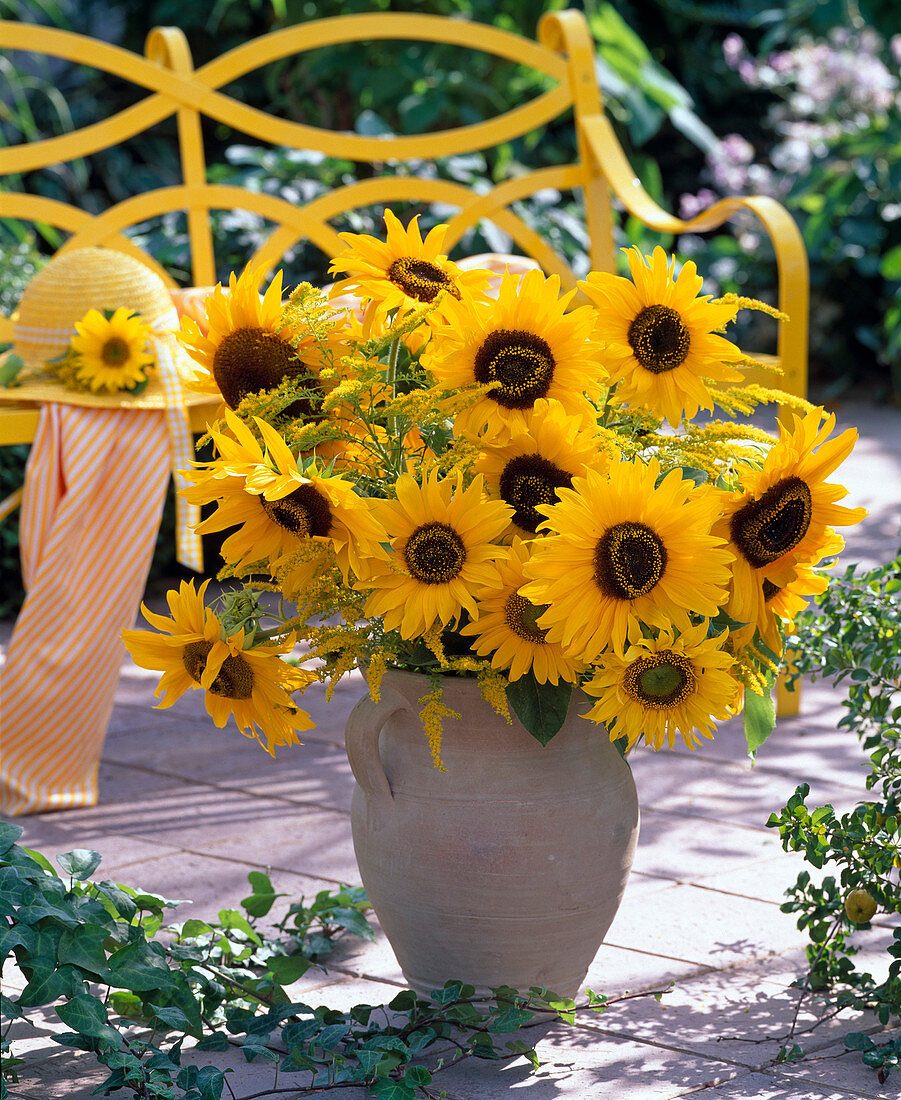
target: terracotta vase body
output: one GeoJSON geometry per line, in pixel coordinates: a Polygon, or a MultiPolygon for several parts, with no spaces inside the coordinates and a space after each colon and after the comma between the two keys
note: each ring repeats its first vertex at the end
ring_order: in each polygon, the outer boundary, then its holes
{"type": "Polygon", "coordinates": [[[492,987],[507,984],[523,991],[543,985],[565,997],[576,993],[617,911],[626,884],[638,835],[639,811],[631,770],[601,728],[582,718],[588,700],[577,691],[561,731],[544,748],[515,720],[510,726],[483,701],[476,680],[445,677],[443,702],[461,715],[461,720],[445,719],[441,754],[447,772],[436,771],[417,711],[432,682],[424,675],[391,671],[384,676],[380,703],[363,698],[349,717],[346,733],[348,756],[357,782],[352,803],[353,838],[362,881],[408,983],[424,995],[455,978],[474,986],[481,997],[492,987]]]}

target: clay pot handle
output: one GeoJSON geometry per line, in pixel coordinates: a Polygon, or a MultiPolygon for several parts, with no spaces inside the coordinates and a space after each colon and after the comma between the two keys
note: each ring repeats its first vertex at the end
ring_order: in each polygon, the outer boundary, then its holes
{"type": "Polygon", "coordinates": [[[379,735],[386,722],[395,714],[408,708],[407,701],[383,688],[382,698],[377,704],[368,696],[363,697],[355,706],[348,718],[345,731],[345,740],[347,755],[354,777],[365,796],[372,824],[377,826],[393,808],[394,797],[379,754],[379,735]]]}

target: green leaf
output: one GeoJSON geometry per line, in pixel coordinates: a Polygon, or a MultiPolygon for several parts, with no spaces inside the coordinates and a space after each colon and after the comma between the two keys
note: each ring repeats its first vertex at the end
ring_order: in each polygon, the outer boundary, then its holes
{"type": "Polygon", "coordinates": [[[316,1045],[324,1049],[330,1050],[334,1048],[343,1040],[350,1030],[350,1026],[345,1023],[340,1024],[332,1024],[325,1027],[316,1035],[314,1041],[316,1045]]]}
{"type": "Polygon", "coordinates": [[[22,826],[17,825],[0,820],[0,856],[4,855],[13,846],[24,830],[22,826]]]}
{"type": "Polygon", "coordinates": [[[64,871],[76,880],[86,880],[100,864],[102,857],[98,852],[88,849],[75,849],[75,850],[56,856],[57,862],[64,871]]]}
{"type": "Polygon", "coordinates": [[[0,967],[15,946],[24,946],[29,953],[31,953],[34,939],[33,929],[25,926],[5,925],[0,921],[0,967]]]}
{"type": "Polygon", "coordinates": [[[246,897],[241,900],[241,905],[251,916],[259,918],[265,916],[271,909],[278,895],[274,894],[253,894],[246,897]]]}
{"type": "Polygon", "coordinates": [[[0,386],[9,387],[25,364],[21,357],[15,354],[9,354],[0,366],[0,386]]]}
{"type": "Polygon", "coordinates": [[[539,684],[530,671],[518,680],[509,683],[506,690],[508,702],[525,729],[543,745],[547,744],[561,728],[567,716],[573,684],[561,681],[558,685],[539,684]]]}
{"type": "Polygon", "coordinates": [[[81,992],[56,1008],[57,1015],[68,1026],[80,1034],[104,1040],[117,1049],[121,1046],[122,1037],[115,1029],[109,1026],[105,1007],[97,998],[81,992]]]}
{"type": "Polygon", "coordinates": [[[416,1100],[417,1095],[415,1090],[402,1082],[395,1081],[390,1079],[379,1078],[369,1087],[370,1095],[375,1096],[382,1100],[416,1100]]]}
{"type": "Polygon", "coordinates": [[[774,729],[776,717],[771,687],[768,683],[768,688],[762,696],[746,689],[744,704],[744,729],[749,756],[753,759],[758,749],[766,740],[774,729]]]}
{"type": "Polygon", "coordinates": [[[328,917],[328,921],[368,941],[374,941],[375,933],[363,914],[357,909],[340,907],[332,910],[328,917]]]}
{"type": "Polygon", "coordinates": [[[128,944],[115,952],[109,957],[108,964],[110,971],[110,984],[116,987],[138,992],[174,988],[175,976],[161,956],[152,951],[146,942],[138,940],[128,944]]]}
{"type": "Polygon", "coordinates": [[[85,924],[65,931],[60,939],[57,956],[59,964],[71,964],[97,977],[108,979],[111,973],[108,967],[107,954],[104,945],[109,935],[108,930],[98,925],[85,924]]]}
{"type": "Polygon", "coordinates": [[[171,1028],[182,1032],[189,1031],[191,1026],[184,1012],[176,1006],[158,1006],[146,1002],[146,1009],[149,1015],[171,1028]]]}
{"type": "Polygon", "coordinates": [[[238,910],[232,909],[224,909],[219,911],[218,917],[220,922],[225,929],[231,931],[240,931],[249,939],[257,945],[261,944],[260,938],[246,919],[238,910]]]}
{"type": "Polygon", "coordinates": [[[58,999],[78,992],[82,985],[82,976],[72,967],[67,965],[59,968],[37,974],[27,983],[17,1002],[24,1007],[35,1007],[52,1003],[58,999]]]}
{"type": "Polygon", "coordinates": [[[879,271],[883,278],[889,280],[901,280],[901,245],[896,245],[884,254],[880,262],[879,271]]]}
{"type": "Polygon", "coordinates": [[[41,869],[57,878],[58,876],[56,870],[45,856],[39,852],[26,848],[20,850],[37,864],[41,869]]]}
{"type": "Polygon", "coordinates": [[[534,1012],[511,1007],[490,1021],[487,1027],[488,1031],[495,1034],[511,1034],[534,1019],[534,1012]]]}
{"type": "MultiPolygon", "coordinates": [[[[683,480],[691,481],[696,485],[700,485],[704,484],[709,480],[709,476],[706,471],[696,468],[683,466],[673,468],[679,470],[683,480]]],[[[665,469],[658,477],[655,483],[655,488],[659,487],[664,480],[674,471],[665,469]]]]}
{"type": "Polygon", "coordinates": [[[874,1046],[873,1040],[867,1035],[863,1033],[850,1033],[845,1035],[843,1041],[845,1046],[850,1049],[861,1051],[873,1050],[874,1046]]]}
{"type": "Polygon", "coordinates": [[[109,902],[109,906],[115,911],[113,915],[117,915],[131,923],[137,912],[137,907],[131,897],[116,884],[110,881],[104,881],[94,884],[99,894],[109,902]]]}
{"type": "Polygon", "coordinates": [[[248,873],[248,880],[253,890],[253,894],[275,894],[274,888],[270,879],[267,875],[259,871],[253,870],[248,873]]]}
{"type": "Polygon", "coordinates": [[[201,1051],[225,1051],[229,1049],[230,1045],[227,1036],[221,1032],[213,1032],[195,1045],[194,1049],[201,1051]]]}
{"type": "Polygon", "coordinates": [[[430,1084],[432,1080],[432,1073],[424,1066],[418,1065],[414,1065],[407,1068],[404,1078],[404,1083],[408,1084],[412,1087],[424,1087],[430,1084]]]}
{"type": "Polygon", "coordinates": [[[197,918],[191,918],[182,925],[180,935],[182,939],[193,939],[205,934],[213,932],[213,928],[207,922],[197,918]]]}
{"type": "Polygon", "coordinates": [[[289,956],[274,956],[268,960],[266,965],[279,984],[283,986],[289,985],[298,980],[311,966],[310,960],[301,955],[291,955],[289,956]]]}

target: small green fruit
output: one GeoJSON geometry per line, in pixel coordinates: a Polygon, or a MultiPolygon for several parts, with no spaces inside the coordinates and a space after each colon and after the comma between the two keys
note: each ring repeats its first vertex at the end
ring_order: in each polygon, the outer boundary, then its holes
{"type": "Polygon", "coordinates": [[[865,889],[855,889],[850,892],[844,901],[844,912],[853,923],[861,924],[869,922],[877,910],[877,903],[874,897],[865,889]]]}

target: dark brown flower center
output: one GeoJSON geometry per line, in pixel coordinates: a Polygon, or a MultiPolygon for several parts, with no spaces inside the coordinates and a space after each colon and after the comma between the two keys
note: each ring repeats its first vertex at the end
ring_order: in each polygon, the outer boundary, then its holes
{"type": "Polygon", "coordinates": [[[547,631],[538,627],[537,620],[547,609],[547,605],[535,605],[518,593],[512,593],[507,600],[504,609],[505,622],[511,631],[525,640],[539,644],[545,644],[547,631]]]}
{"type": "Polygon", "coordinates": [[[215,352],[213,360],[213,375],[227,405],[234,410],[247,395],[274,389],[289,377],[302,379],[304,387],[308,392],[285,409],[285,414],[296,417],[314,418],[318,413],[324,395],[318,382],[306,367],[294,357],[295,353],[290,344],[274,333],[261,328],[245,328],[236,330],[224,336],[215,352]]]}
{"type": "Polygon", "coordinates": [[[572,475],[537,454],[516,456],[506,464],[500,478],[500,494],[503,500],[514,508],[513,521],[517,526],[534,534],[539,526],[547,517],[537,510],[537,505],[557,503],[557,488],[572,487],[572,475]]]}
{"type": "Polygon", "coordinates": [[[806,535],[812,519],[812,500],[809,486],[799,477],[788,477],[776,483],[758,499],[750,501],[735,513],[731,520],[730,531],[733,542],[753,567],[760,568],[773,562],[796,547],[806,535]]]}
{"type": "MultiPolygon", "coordinates": [[[[237,700],[251,699],[254,680],[253,670],[249,662],[239,655],[234,655],[226,658],[208,690],[213,694],[237,700]]],[[[185,645],[182,655],[182,661],[185,669],[195,682],[199,683],[205,670],[208,656],[214,644],[207,641],[199,641],[185,645]]]]}
{"type": "Polygon", "coordinates": [[[633,699],[650,708],[666,708],[676,706],[695,690],[696,678],[692,664],[682,655],[669,651],[661,651],[653,655],[637,659],[626,669],[623,682],[626,691],[633,699]]]}
{"type": "Polygon", "coordinates": [[[501,382],[500,387],[493,390],[488,395],[505,409],[530,409],[537,399],[547,396],[553,379],[555,363],[549,344],[541,338],[527,331],[498,329],[488,334],[476,354],[473,373],[479,383],[501,382]]]}
{"type": "Polygon", "coordinates": [[[656,374],[666,372],[680,366],[687,356],[690,344],[689,332],[678,312],[668,306],[654,305],[643,308],[634,319],[629,327],[627,339],[638,362],[646,369],[656,374]]]}
{"type": "Polygon", "coordinates": [[[328,498],[311,484],[301,486],[285,497],[277,500],[269,501],[260,496],[261,506],[271,520],[284,529],[302,538],[329,535],[333,520],[328,498]]]}
{"type": "Polygon", "coordinates": [[[460,294],[450,276],[439,266],[422,258],[402,257],[393,261],[387,272],[388,279],[411,297],[421,302],[432,303],[440,291],[446,290],[454,297],[460,299],[460,294]]]}
{"type": "Polygon", "coordinates": [[[114,336],[108,339],[104,344],[102,352],[102,360],[107,367],[119,368],[129,359],[130,353],[130,349],[128,343],[120,337],[114,336]]]}
{"type": "Polygon", "coordinates": [[[410,574],[416,579],[427,584],[447,583],[459,574],[463,567],[466,556],[465,546],[456,531],[448,525],[437,521],[432,521],[417,528],[408,539],[404,552],[405,561],[410,574]]]}
{"type": "Polygon", "coordinates": [[[594,560],[594,579],[605,596],[623,600],[634,600],[649,593],[661,579],[666,568],[667,553],[661,540],[653,530],[641,523],[625,522],[609,528],[596,544],[594,560]]]}
{"type": "Polygon", "coordinates": [[[765,603],[771,601],[782,589],[773,583],[768,579],[764,577],[762,583],[762,592],[765,603]]]}

